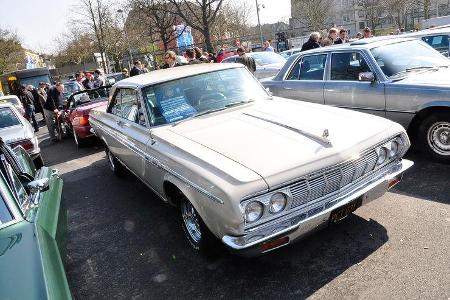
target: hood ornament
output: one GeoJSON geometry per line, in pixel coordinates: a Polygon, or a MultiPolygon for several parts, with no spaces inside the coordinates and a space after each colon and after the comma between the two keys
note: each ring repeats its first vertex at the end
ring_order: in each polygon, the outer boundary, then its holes
{"type": "Polygon", "coordinates": [[[324,129],[322,136],[323,138],[327,139],[329,137],[329,133],[328,129],[324,129]]]}

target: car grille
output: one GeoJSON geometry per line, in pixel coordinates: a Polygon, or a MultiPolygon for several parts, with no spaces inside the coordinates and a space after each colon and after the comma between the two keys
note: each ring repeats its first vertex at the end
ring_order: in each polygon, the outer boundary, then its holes
{"type": "Polygon", "coordinates": [[[297,207],[336,192],[345,187],[357,181],[369,173],[374,169],[376,163],[377,157],[375,150],[373,150],[357,159],[348,161],[343,164],[327,170],[320,174],[311,175],[308,179],[302,179],[289,187],[292,197],[291,208],[297,207]]]}

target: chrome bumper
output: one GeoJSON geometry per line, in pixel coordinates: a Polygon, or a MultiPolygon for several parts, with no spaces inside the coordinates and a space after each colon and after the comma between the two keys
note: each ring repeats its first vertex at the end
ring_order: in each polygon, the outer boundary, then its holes
{"type": "Polygon", "coordinates": [[[342,195],[331,200],[327,199],[315,205],[302,209],[296,210],[292,213],[282,217],[274,224],[258,226],[256,230],[251,230],[243,236],[230,236],[226,235],[222,238],[222,242],[230,248],[245,256],[254,256],[286,245],[313,232],[318,229],[328,225],[331,213],[335,209],[341,207],[358,198],[361,200],[361,206],[366,204],[384,195],[389,189],[391,183],[398,183],[401,179],[402,173],[413,165],[412,161],[404,159],[391,166],[378,176],[371,178],[367,181],[342,195]],[[267,242],[273,241],[284,237],[289,237],[284,242],[277,247],[265,250],[260,246],[267,242]]]}

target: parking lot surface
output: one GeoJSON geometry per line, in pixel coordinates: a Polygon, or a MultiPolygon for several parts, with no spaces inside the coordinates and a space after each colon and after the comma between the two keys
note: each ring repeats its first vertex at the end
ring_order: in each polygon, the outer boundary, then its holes
{"type": "Polygon", "coordinates": [[[75,299],[303,299],[450,299],[450,166],[435,163],[423,158],[420,153],[410,153],[406,157],[415,161],[415,166],[405,174],[403,182],[382,198],[358,209],[355,213],[339,223],[293,245],[279,249],[258,258],[246,259],[224,252],[215,257],[205,258],[193,252],[183,234],[177,210],[163,203],[143,184],[130,174],[123,178],[114,177],[108,166],[102,146],[94,144],[78,150],[71,138],[55,144],[50,142],[42,127],[39,138],[45,164],[58,169],[64,181],[64,197],[69,216],[66,249],[64,260],[69,283],[75,299]]]}

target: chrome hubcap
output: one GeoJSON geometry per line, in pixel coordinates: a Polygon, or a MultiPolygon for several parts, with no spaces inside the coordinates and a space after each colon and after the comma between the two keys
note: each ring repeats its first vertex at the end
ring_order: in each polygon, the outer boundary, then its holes
{"type": "Polygon", "coordinates": [[[113,158],[111,153],[108,149],[107,151],[107,156],[109,165],[112,171],[116,170],[115,169],[114,158],[113,158]]]}
{"type": "Polygon", "coordinates": [[[183,220],[186,230],[190,237],[197,243],[199,243],[201,239],[201,234],[199,218],[192,204],[187,201],[184,201],[181,207],[183,220]]]}
{"type": "Polygon", "coordinates": [[[428,137],[428,142],[433,151],[441,155],[450,156],[450,122],[438,122],[432,125],[428,131],[427,139],[428,137]]]}

